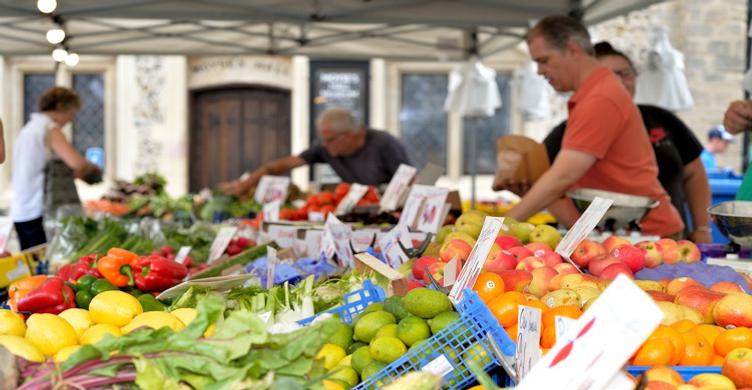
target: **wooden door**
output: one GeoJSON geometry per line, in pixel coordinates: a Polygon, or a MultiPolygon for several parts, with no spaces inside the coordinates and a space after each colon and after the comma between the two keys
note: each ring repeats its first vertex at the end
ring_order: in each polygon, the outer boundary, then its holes
{"type": "Polygon", "coordinates": [[[197,191],[203,188],[213,188],[220,182],[236,179],[245,172],[258,168],[264,163],[290,154],[291,130],[290,95],[289,91],[266,88],[250,87],[226,88],[196,91],[192,94],[191,111],[190,155],[189,160],[190,191],[197,191]]]}

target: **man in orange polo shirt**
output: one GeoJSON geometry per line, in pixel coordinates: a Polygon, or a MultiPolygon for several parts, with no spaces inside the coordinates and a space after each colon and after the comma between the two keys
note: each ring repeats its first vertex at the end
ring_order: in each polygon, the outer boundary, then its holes
{"type": "Polygon", "coordinates": [[[569,116],[561,150],[548,171],[534,184],[517,205],[508,212],[507,216],[523,221],[535,213],[556,203],[568,190],[578,188],[593,188],[642,196],[660,200],[659,206],[649,212],[640,223],[642,232],[667,237],[682,232],[683,222],[657,178],[658,169],[654,154],[638,109],[617,77],[607,68],[600,66],[594,54],[587,29],[576,19],[562,16],[550,16],[540,21],[529,33],[527,41],[532,58],[538,65],[538,70],[558,92],[575,91],[568,104],[569,116]]]}

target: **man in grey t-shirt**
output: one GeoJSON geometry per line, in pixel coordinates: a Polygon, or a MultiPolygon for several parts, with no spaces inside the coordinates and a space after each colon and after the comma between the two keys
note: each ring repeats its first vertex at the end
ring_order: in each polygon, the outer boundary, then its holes
{"type": "Polygon", "coordinates": [[[247,178],[219,184],[219,189],[227,194],[240,195],[248,193],[264,175],[278,175],[283,174],[294,168],[308,164],[328,163],[344,182],[357,183],[369,185],[379,185],[388,182],[401,164],[411,164],[403,146],[395,137],[383,131],[369,129],[357,124],[349,111],[339,108],[332,108],[323,112],[317,120],[317,127],[319,142],[297,156],[289,156],[266,164],[254,171],[247,178]]]}

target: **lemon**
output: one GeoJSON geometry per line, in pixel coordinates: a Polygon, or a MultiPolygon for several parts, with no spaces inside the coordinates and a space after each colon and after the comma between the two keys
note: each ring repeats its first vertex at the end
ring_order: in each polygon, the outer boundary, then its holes
{"type": "Polygon", "coordinates": [[[345,386],[342,385],[332,380],[326,379],[324,380],[323,381],[323,387],[327,390],[346,390],[345,386]]]}
{"type": "Polygon", "coordinates": [[[23,317],[17,313],[6,309],[0,309],[0,335],[12,335],[22,337],[24,336],[26,329],[24,322],[23,317]]]}
{"type": "Polygon", "coordinates": [[[66,360],[82,346],[79,345],[73,345],[75,346],[71,346],[65,347],[56,353],[53,357],[53,361],[57,363],[61,363],[65,361],[66,360]]]}
{"type": "Polygon", "coordinates": [[[348,388],[357,385],[359,381],[358,373],[354,369],[350,367],[345,366],[339,368],[334,371],[330,377],[332,379],[342,381],[348,384],[348,388]]]}
{"type": "Polygon", "coordinates": [[[376,339],[382,337],[390,336],[392,337],[396,337],[397,335],[398,329],[398,325],[396,324],[387,324],[377,331],[377,332],[373,337],[372,341],[371,339],[371,343],[376,339]]]}
{"type": "Polygon", "coordinates": [[[78,337],[73,327],[65,320],[55,315],[43,313],[45,314],[32,314],[27,321],[27,329],[25,334],[25,338],[37,347],[44,355],[49,357],[53,356],[60,350],[65,347],[78,344],[78,337]]]}
{"type": "Polygon", "coordinates": [[[76,332],[78,337],[80,337],[86,329],[93,325],[91,318],[88,311],[83,309],[77,308],[70,308],[57,315],[67,321],[74,329],[76,332]]]}
{"type": "Polygon", "coordinates": [[[370,364],[373,360],[371,356],[370,349],[368,346],[363,346],[357,350],[352,354],[351,365],[359,374],[362,373],[363,369],[370,364]]]}
{"type": "Polygon", "coordinates": [[[95,296],[91,301],[89,307],[90,316],[94,323],[103,324],[109,324],[121,327],[126,325],[136,316],[143,312],[142,306],[135,297],[119,290],[113,290],[109,291],[105,291],[95,296]]]}
{"type": "Polygon", "coordinates": [[[338,345],[326,343],[322,347],[316,355],[316,359],[324,359],[324,366],[326,370],[330,370],[336,366],[346,355],[346,353],[344,349],[338,345]]]}
{"type": "Polygon", "coordinates": [[[396,336],[408,346],[410,346],[428,338],[431,336],[430,328],[424,319],[413,316],[409,316],[399,322],[396,336]]]}
{"type": "Polygon", "coordinates": [[[89,328],[81,335],[80,340],[81,345],[94,344],[98,342],[103,338],[105,334],[109,334],[115,337],[118,337],[122,335],[120,328],[110,324],[95,324],[89,328]]]}
{"type": "Polygon", "coordinates": [[[177,317],[169,313],[161,311],[151,311],[149,312],[145,312],[138,315],[125,326],[121,328],[122,332],[126,334],[138,328],[146,326],[155,329],[159,329],[163,327],[168,327],[177,332],[185,328],[184,323],[177,317]]]}
{"type": "Polygon", "coordinates": [[[180,308],[168,313],[176,317],[187,327],[197,316],[197,310],[193,308],[180,308]]]}
{"type": "Polygon", "coordinates": [[[347,355],[336,364],[335,369],[336,369],[339,367],[344,366],[351,367],[352,357],[352,355],[347,355]]]}
{"type": "Polygon", "coordinates": [[[383,369],[383,368],[387,366],[383,363],[376,361],[374,361],[364,368],[360,378],[364,381],[365,381],[370,377],[375,374],[376,374],[383,369]]]}
{"type": "Polygon", "coordinates": [[[376,339],[370,346],[370,353],[374,360],[384,363],[390,363],[402,356],[407,352],[407,348],[399,338],[387,336],[376,339]]]}
{"type": "Polygon", "coordinates": [[[354,336],[355,340],[362,341],[367,343],[371,341],[377,332],[386,325],[396,323],[395,317],[390,313],[382,311],[375,311],[364,315],[356,322],[354,330],[354,336]]]}
{"type": "Polygon", "coordinates": [[[33,362],[44,362],[45,358],[41,351],[29,341],[19,336],[11,335],[0,335],[0,344],[7,349],[13,354],[33,362]]]}

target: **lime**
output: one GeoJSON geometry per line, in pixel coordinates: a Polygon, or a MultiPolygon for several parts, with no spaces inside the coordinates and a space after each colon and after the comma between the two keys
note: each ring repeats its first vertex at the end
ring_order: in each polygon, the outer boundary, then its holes
{"type": "Polygon", "coordinates": [[[94,323],[103,324],[109,324],[121,327],[126,325],[136,316],[143,312],[141,305],[136,297],[119,290],[109,290],[101,293],[95,296],[91,301],[89,305],[89,313],[94,323]]]}
{"type": "Polygon", "coordinates": [[[452,305],[447,296],[438,291],[426,288],[416,288],[409,291],[406,296],[402,299],[402,303],[407,311],[414,315],[425,319],[432,318],[441,313],[452,309],[452,305]]]}
{"type": "Polygon", "coordinates": [[[0,309],[0,335],[12,335],[22,337],[25,335],[26,328],[23,317],[17,313],[10,310],[4,309],[0,309]]]}
{"type": "Polygon", "coordinates": [[[397,337],[408,346],[411,346],[430,337],[431,333],[428,325],[424,319],[413,316],[409,316],[402,320],[397,327],[397,337]]]}
{"type": "Polygon", "coordinates": [[[61,363],[65,361],[81,347],[80,345],[74,345],[72,346],[64,347],[53,356],[53,361],[57,363],[61,363]]]}
{"type": "Polygon", "coordinates": [[[403,305],[402,301],[402,297],[396,295],[386,299],[384,302],[384,310],[394,315],[398,321],[402,320],[410,314],[403,305]]]}
{"type": "Polygon", "coordinates": [[[370,347],[364,346],[355,351],[352,355],[351,366],[353,368],[359,373],[362,373],[363,369],[373,361],[370,351],[370,347]]]}
{"type": "Polygon", "coordinates": [[[53,356],[60,350],[65,347],[78,344],[78,337],[73,327],[65,320],[55,315],[54,314],[32,314],[27,321],[27,328],[25,338],[37,347],[44,355],[49,357],[53,356]]]}
{"type": "Polygon", "coordinates": [[[408,351],[405,345],[399,338],[387,336],[376,339],[370,346],[370,350],[372,358],[383,363],[390,363],[403,355],[408,351]]]}
{"type": "Polygon", "coordinates": [[[382,311],[377,311],[375,312],[367,313],[359,319],[355,326],[354,332],[355,340],[366,342],[370,342],[374,336],[384,325],[397,323],[395,317],[390,313],[382,311]]]}
{"type": "Polygon", "coordinates": [[[121,328],[122,332],[125,334],[129,333],[138,328],[143,327],[149,327],[153,329],[159,329],[163,327],[169,327],[174,331],[179,331],[185,328],[185,326],[182,321],[175,316],[169,313],[161,311],[150,311],[139,314],[126,325],[121,328]]]}
{"type": "Polygon", "coordinates": [[[90,315],[88,311],[80,308],[70,308],[57,315],[65,320],[73,327],[76,332],[78,337],[80,337],[86,329],[93,325],[90,315]]]}
{"type": "Polygon", "coordinates": [[[187,326],[196,318],[197,314],[197,310],[193,308],[180,308],[168,313],[176,317],[186,326],[187,326]]]}
{"type": "Polygon", "coordinates": [[[45,361],[45,357],[39,349],[26,339],[13,335],[0,335],[0,344],[7,349],[14,355],[19,356],[27,360],[40,363],[45,361]]]}
{"type": "Polygon", "coordinates": [[[346,355],[346,353],[344,349],[338,345],[326,343],[322,347],[316,355],[316,359],[324,359],[324,366],[326,370],[330,370],[336,366],[346,355]]]}
{"type": "Polygon", "coordinates": [[[397,337],[397,331],[398,327],[397,324],[388,324],[384,326],[376,333],[371,341],[371,343],[376,339],[382,337],[390,336],[393,337],[397,337]]]}
{"type": "Polygon", "coordinates": [[[118,337],[122,335],[121,329],[113,325],[107,324],[96,324],[87,329],[80,337],[80,341],[81,345],[91,344],[95,344],[103,338],[105,334],[109,334],[115,337],[118,337]]]}
{"type": "Polygon", "coordinates": [[[349,325],[340,322],[338,325],[337,331],[329,338],[328,342],[332,344],[338,345],[344,349],[347,349],[353,341],[353,329],[349,325]]]}
{"type": "Polygon", "coordinates": [[[354,341],[346,350],[346,351],[348,354],[352,354],[356,351],[362,347],[367,346],[368,346],[368,344],[358,341],[354,341]]]}
{"type": "Polygon", "coordinates": [[[460,318],[459,313],[452,311],[447,311],[437,315],[433,318],[428,320],[427,322],[430,327],[432,334],[436,334],[444,328],[449,325],[456,320],[460,318]]]}
{"type": "Polygon", "coordinates": [[[359,380],[358,374],[353,368],[346,366],[335,369],[330,377],[331,379],[338,380],[342,381],[348,384],[348,387],[352,387],[358,384],[359,380]]]}
{"type": "Polygon", "coordinates": [[[384,304],[380,302],[376,303],[373,303],[366,307],[366,309],[361,313],[365,314],[373,312],[382,311],[384,310],[384,304]]]}
{"type": "Polygon", "coordinates": [[[361,374],[361,378],[364,382],[365,381],[370,377],[382,370],[382,369],[387,366],[383,363],[376,361],[374,361],[364,368],[361,374]]]}

